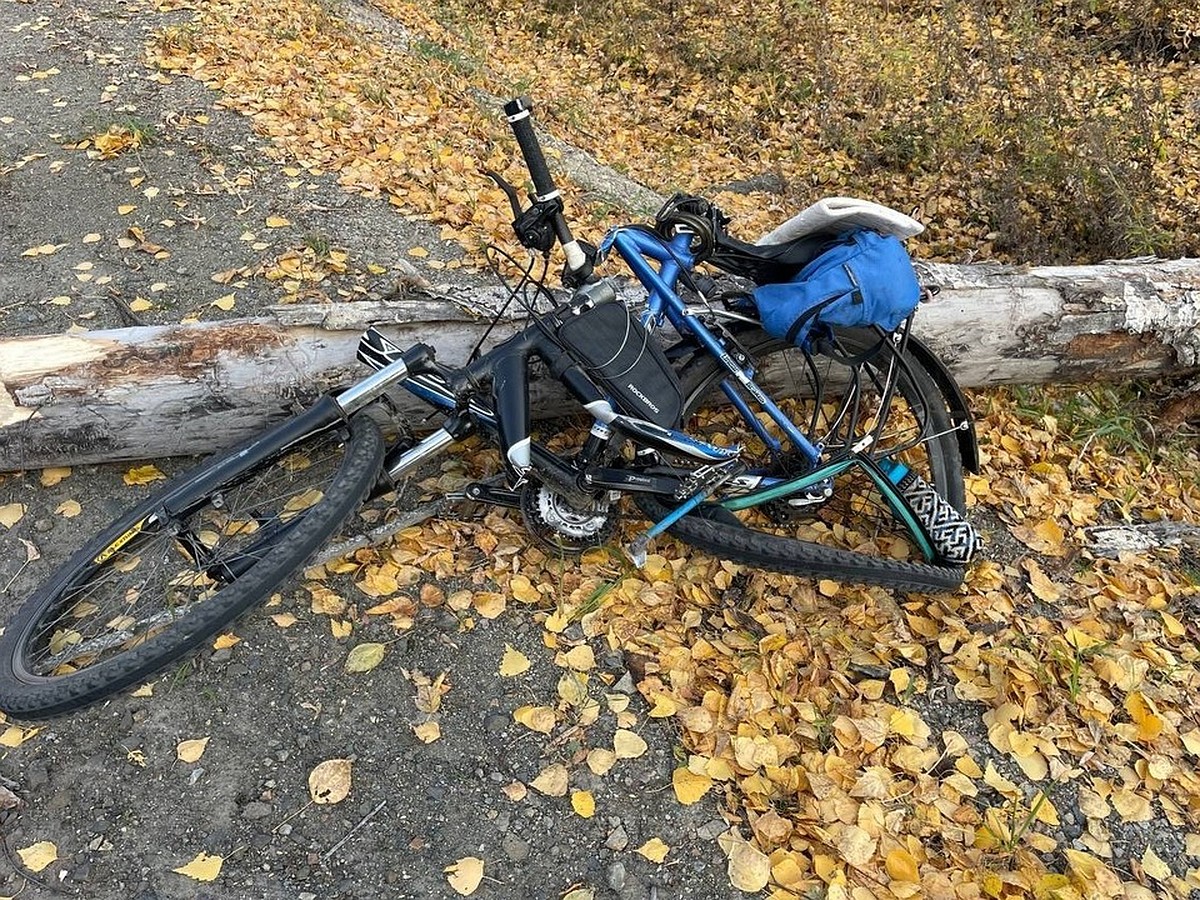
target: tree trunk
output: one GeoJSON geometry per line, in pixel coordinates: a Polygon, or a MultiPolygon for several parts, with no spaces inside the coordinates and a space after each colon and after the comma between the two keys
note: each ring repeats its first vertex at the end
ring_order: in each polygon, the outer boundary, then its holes
{"type": "MultiPolygon", "coordinates": [[[[190,325],[140,327],[66,335],[0,338],[0,470],[201,453],[242,440],[320,392],[355,381],[366,371],[353,358],[359,334],[370,323],[382,323],[401,346],[420,340],[436,345],[441,361],[460,363],[486,328],[499,294],[467,289],[452,300],[420,298],[319,306],[278,306],[267,317],[190,325]]],[[[963,386],[1182,375],[1200,370],[1200,259],[1021,269],[922,264],[925,280],[942,290],[918,312],[916,330],[939,353],[963,386]]],[[[561,392],[538,389],[543,413],[564,408],[561,392]]],[[[491,336],[496,341],[520,323],[507,319],[491,336]]],[[[426,411],[413,399],[413,411],[426,411]]]]}

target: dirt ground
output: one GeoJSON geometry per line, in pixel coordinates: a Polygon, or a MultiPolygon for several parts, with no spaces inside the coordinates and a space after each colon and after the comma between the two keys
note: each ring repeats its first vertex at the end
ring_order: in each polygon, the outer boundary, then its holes
{"type": "MultiPolygon", "coordinates": [[[[284,585],[277,605],[238,623],[236,646],[205,651],[159,676],[149,696],[120,698],[42,725],[19,746],[0,749],[0,775],[25,803],[0,815],[0,896],[114,898],[297,898],[454,897],[443,869],[466,856],[486,861],[478,896],[537,898],[737,898],[715,838],[726,830],[717,790],[686,808],[676,801],[670,779],[683,753],[671,720],[654,718],[633,685],[630,660],[597,642],[591,689],[605,710],[586,733],[562,728],[549,739],[513,722],[513,709],[556,699],[562,669],[544,644],[543,615],[520,603],[464,632],[461,617],[445,606],[422,608],[412,628],[400,633],[368,616],[356,616],[353,639],[335,638],[298,579],[284,585]],[[514,801],[502,789],[558,763],[571,763],[570,789],[594,794],[595,816],[576,815],[569,800],[536,792],[514,801]],[[646,750],[600,777],[579,763],[589,748],[612,744],[624,695],[646,750]],[[348,799],[333,805],[310,805],[308,777],[315,765],[329,759],[353,759],[348,799]],[[424,744],[411,729],[426,717],[417,707],[415,681],[445,673],[450,686],[438,711],[441,739],[424,744]],[[349,647],[363,640],[388,642],[383,664],[364,675],[345,671],[349,647]],[[225,858],[219,879],[202,884],[173,871],[203,852],[225,858]],[[15,850],[53,841],[59,858],[36,875],[21,864],[15,850]],[[525,653],[533,666],[517,679],[496,676],[507,645],[525,653]],[[178,742],[208,737],[210,742],[196,763],[177,759],[178,742]],[[661,865],[635,852],[654,837],[671,847],[661,865]],[[270,615],[294,615],[296,623],[283,628],[270,615]]],[[[198,81],[164,76],[141,62],[150,31],[187,17],[116,0],[0,0],[0,335],[23,335],[250,315],[281,299],[288,287],[262,278],[219,284],[212,274],[271,262],[289,253],[346,251],[348,264],[315,288],[331,298],[372,298],[387,294],[414,266],[431,282],[472,277],[450,269],[462,253],[427,223],[405,219],[383,200],[344,192],[333,177],[302,173],[198,81]],[[107,159],[80,142],[115,125],[146,137],[107,159]],[[412,246],[429,249],[429,258],[411,257],[412,246]],[[233,307],[212,304],[234,291],[233,307]]],[[[0,476],[0,506],[23,504],[24,516],[0,533],[0,616],[4,617],[91,533],[149,490],[125,484],[123,466],[82,466],[48,487],[38,471],[0,476]],[[64,515],[68,501],[79,503],[79,515],[64,515]]],[[[1020,768],[989,744],[984,704],[958,700],[949,673],[931,665],[929,690],[910,701],[934,732],[952,728],[966,738],[979,761],[1029,789],[1020,768]]],[[[1151,847],[1181,873],[1190,866],[1181,829],[1161,818],[1111,823],[1113,859],[1130,860],[1151,847]]],[[[1053,798],[1062,820],[1047,831],[1061,847],[1077,847],[1088,822],[1070,783],[1053,798]]],[[[1026,553],[996,520],[982,516],[992,557],[1007,566],[1026,553]]],[[[188,465],[182,460],[156,463],[169,474],[188,465]]],[[[452,578],[436,586],[448,595],[459,585],[452,578]]],[[[563,637],[582,639],[577,623],[563,637]]],[[[333,585],[352,598],[353,584],[333,585]]]]}
{"type": "MultiPolygon", "coordinates": [[[[531,616],[516,609],[463,635],[449,610],[425,610],[408,634],[366,624],[354,637],[392,642],[383,665],[363,676],[344,671],[348,642],[335,640],[294,580],[272,613],[291,612],[300,620],[285,631],[260,612],[238,626],[239,645],[205,652],[161,676],[150,698],[125,697],[47,724],[19,748],[2,751],[0,770],[28,805],[3,820],[10,860],[0,859],[0,894],[97,898],[454,897],[443,868],[472,855],[486,861],[480,896],[559,897],[577,884],[606,897],[733,897],[714,836],[725,828],[712,798],[685,809],[674,800],[670,785],[676,740],[667,724],[646,718],[640,697],[633,700],[647,751],[601,778],[576,767],[570,788],[593,790],[597,813],[587,820],[574,813],[568,800],[532,792],[518,804],[500,790],[580,751],[568,740],[554,747],[512,720],[514,707],[552,697],[560,674],[531,616]],[[443,738],[426,746],[409,726],[422,719],[403,671],[447,674],[451,685],[439,712],[443,738]],[[309,805],[308,774],[318,762],[353,757],[353,786],[347,801],[326,807],[309,805]],[[226,857],[219,880],[204,885],[172,872],[202,851],[226,857]],[[37,876],[24,871],[11,852],[43,840],[55,843],[59,858],[37,876]],[[495,677],[506,643],[528,654],[534,665],[519,679],[495,677]],[[210,744],[195,765],[176,759],[178,741],[208,736],[210,744]],[[666,864],[654,864],[633,851],[654,836],[672,846],[666,864]]],[[[374,297],[391,289],[408,247],[420,245],[453,259],[432,228],[397,215],[385,203],[344,193],[331,178],[289,177],[243,118],[216,105],[217,96],[187,78],[160,83],[140,59],[148,33],[171,19],[125,3],[2,2],[0,14],[0,333],[9,335],[175,322],[188,315],[234,317],[277,301],[281,290],[259,278],[236,290],[237,307],[225,312],[210,303],[231,291],[209,275],[326,241],[362,262],[323,289],[374,297]],[[105,161],[65,147],[115,124],[148,130],[153,140],[105,161]],[[117,243],[133,226],[171,254],[165,259],[117,243]],[[20,251],[44,244],[66,245],[50,256],[23,257],[20,251]],[[271,216],[289,219],[290,227],[267,228],[271,216]]],[[[24,519],[0,536],[0,614],[5,615],[92,530],[148,490],[121,481],[127,466],[79,468],[52,489],[41,486],[38,472],[0,477],[0,504],[24,503],[24,519]],[[71,520],[54,511],[70,498],[83,512],[71,520]],[[27,565],[23,539],[42,556],[27,565]]],[[[616,691],[632,692],[622,657],[597,659],[616,691]]],[[[589,734],[589,741],[610,740],[617,724],[611,714],[589,734]]]]}

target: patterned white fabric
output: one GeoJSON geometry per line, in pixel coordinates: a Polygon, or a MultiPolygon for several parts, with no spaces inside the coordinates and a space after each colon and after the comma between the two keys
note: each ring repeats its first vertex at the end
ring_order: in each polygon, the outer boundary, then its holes
{"type": "Polygon", "coordinates": [[[829,197],[816,202],[757,241],[758,245],[779,244],[820,231],[837,232],[859,227],[869,228],[904,240],[921,233],[925,227],[907,215],[879,204],[864,200],[844,197],[829,197]]]}

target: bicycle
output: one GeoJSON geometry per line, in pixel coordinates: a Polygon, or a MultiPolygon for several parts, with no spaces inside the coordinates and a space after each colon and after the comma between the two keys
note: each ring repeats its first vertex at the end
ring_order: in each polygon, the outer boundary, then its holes
{"type": "Polygon", "coordinates": [[[205,641],[270,594],[342,526],[365,499],[390,493],[424,463],[468,435],[481,434],[500,450],[503,471],[454,497],[519,510],[533,536],[565,555],[608,542],[616,531],[619,498],[629,494],[651,524],[627,548],[635,564],[643,563],[651,540],[666,531],[696,547],[751,566],[918,591],[954,589],[979,541],[964,514],[963,468],[979,469],[973,422],[966,401],[945,366],[910,330],[912,313],[897,327],[821,328],[813,341],[799,344],[766,334],[754,307],[753,286],[785,282],[821,253],[837,232],[809,230],[757,245],[731,238],[720,210],[700,198],[676,196],[661,209],[653,225],[615,226],[597,249],[574,238],[531,122],[529,101],[521,97],[504,106],[534,186],[526,209],[513,185],[489,171],[513,206],[515,234],[532,255],[521,286],[530,324],[459,367],[439,363],[431,346],[397,347],[373,327],[362,336],[357,356],[375,372],[242,446],[198,466],[126,513],[71,557],[22,606],[0,637],[0,708],[16,717],[37,718],[69,712],[142,680],[205,641]],[[590,425],[573,452],[554,452],[531,432],[529,378],[534,358],[578,401],[590,425]],[[385,401],[395,388],[406,389],[443,416],[440,426],[418,442],[385,401]],[[596,277],[594,267],[611,253],[621,257],[647,294],[637,316],[619,299],[615,281],[596,277]],[[565,253],[565,301],[544,290],[545,260],[556,241],[565,253]],[[398,435],[386,441],[377,420],[382,409],[398,435]],[[537,253],[544,259],[541,280],[528,277],[537,253]],[[702,261],[722,273],[720,281],[696,269],[702,261]],[[766,393],[783,379],[789,397],[766,393]]]}

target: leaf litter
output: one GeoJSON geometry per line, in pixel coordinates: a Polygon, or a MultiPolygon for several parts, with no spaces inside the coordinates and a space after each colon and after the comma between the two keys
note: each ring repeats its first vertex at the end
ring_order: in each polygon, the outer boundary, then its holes
{"type": "MultiPolygon", "coordinates": [[[[772,883],[795,896],[816,888],[844,897],[869,884],[876,895],[966,897],[975,884],[991,897],[1117,896],[1145,881],[1182,894],[1200,882],[1195,870],[1175,870],[1149,847],[1134,861],[1113,858],[1112,825],[1162,816],[1178,829],[1194,828],[1200,729],[1184,715],[1196,686],[1197,651],[1188,609],[1196,596],[1196,583],[1170,559],[1130,555],[1114,561],[1088,556],[1084,529],[1114,510],[1151,521],[1195,520],[1198,508],[1193,453],[1174,470],[1145,471],[1096,444],[1081,453],[1018,418],[1012,398],[999,391],[984,399],[985,469],[967,483],[972,504],[995,515],[1021,548],[1016,559],[977,565],[962,592],[934,597],[893,597],[885,591],[803,581],[720,563],[667,542],[642,574],[616,573],[604,562],[587,559],[563,586],[552,638],[602,582],[617,582],[600,606],[579,619],[587,637],[645,661],[635,685],[649,708],[678,725],[688,761],[671,776],[676,797],[684,803],[705,785],[720,787],[734,831],[725,843],[733,885],[752,892],[772,883]],[[1037,845],[1054,804],[1028,782],[1055,784],[1079,784],[1087,852],[1060,846],[1064,871],[1050,873],[1037,845]],[[986,746],[972,746],[957,734],[927,725],[935,672],[942,671],[958,700],[984,705],[986,746]],[[721,599],[735,583],[745,599],[735,613],[721,599]],[[1012,779],[1002,776],[992,757],[1007,760],[1012,779]]],[[[434,558],[460,545],[435,523],[396,539],[402,561],[368,552],[364,561],[378,570],[362,582],[388,597],[403,565],[442,577],[458,570],[454,558],[434,558]],[[435,552],[412,549],[431,539],[435,552]]],[[[536,586],[560,582],[543,557],[508,554],[524,585],[497,576],[495,594],[533,605],[545,601],[536,586]]],[[[601,775],[645,745],[624,736],[586,754],[587,767],[601,775]]],[[[364,167],[331,157],[313,161],[347,173],[350,186],[375,189],[364,167]]],[[[503,232],[507,220],[488,221],[486,193],[474,226],[503,232]]],[[[425,706],[437,707],[433,679],[423,675],[425,706]]],[[[422,203],[399,190],[397,206],[418,210],[422,203]]],[[[478,612],[503,606],[489,596],[478,612]]],[[[475,122],[463,133],[489,133],[475,122]]],[[[566,710],[547,706],[557,723],[566,710]]],[[[237,62],[218,58],[213,71],[237,62]]]]}

